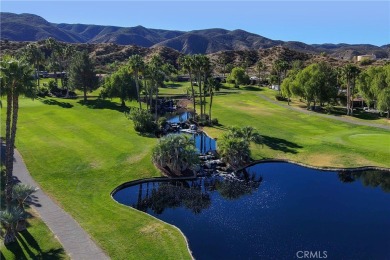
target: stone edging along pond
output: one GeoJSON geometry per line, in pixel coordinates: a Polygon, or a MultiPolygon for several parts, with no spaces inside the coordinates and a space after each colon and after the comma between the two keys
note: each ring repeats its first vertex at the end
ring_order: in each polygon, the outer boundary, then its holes
{"type": "MultiPolygon", "coordinates": [[[[359,171],[374,170],[378,170],[383,171],[390,172],[390,168],[379,167],[375,166],[367,166],[348,168],[325,167],[321,167],[309,165],[302,163],[286,159],[262,159],[254,161],[243,167],[238,169],[238,171],[243,169],[260,163],[275,162],[280,162],[289,163],[302,166],[308,168],[320,170],[325,171],[353,172],[359,171]]],[[[193,180],[198,177],[194,175],[195,176],[175,177],[156,177],[140,179],[127,182],[123,183],[115,188],[110,194],[111,198],[120,205],[135,209],[130,206],[127,206],[116,201],[113,197],[116,192],[126,187],[135,185],[151,181],[152,182],[162,181],[187,180],[193,180]]],[[[159,219],[145,212],[137,210],[141,213],[153,218],[158,221],[170,226],[178,230],[185,240],[188,251],[192,259],[195,259],[192,254],[187,237],[185,235],[179,228],[173,225],[159,219]]],[[[160,167],[156,167],[161,171],[160,167]]]]}

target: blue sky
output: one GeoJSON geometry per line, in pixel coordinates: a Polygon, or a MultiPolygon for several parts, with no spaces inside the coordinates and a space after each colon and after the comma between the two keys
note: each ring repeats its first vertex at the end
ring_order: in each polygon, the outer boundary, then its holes
{"type": "Polygon", "coordinates": [[[38,1],[34,0],[26,1],[14,0],[12,1],[1,1],[1,12],[32,13],[41,16],[50,22],[57,23],[79,23],[124,26],[132,26],[141,25],[149,28],[172,29],[185,31],[210,28],[241,29],[277,40],[292,40],[310,43],[367,43],[377,45],[390,44],[390,1],[271,1],[167,1],[77,1],[73,0],[65,1],[38,1]]]}

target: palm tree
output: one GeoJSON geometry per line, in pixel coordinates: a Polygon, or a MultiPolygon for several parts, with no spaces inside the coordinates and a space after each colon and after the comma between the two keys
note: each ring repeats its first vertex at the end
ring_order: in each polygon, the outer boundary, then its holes
{"type": "Polygon", "coordinates": [[[16,226],[19,220],[24,217],[24,213],[21,209],[17,208],[11,208],[9,209],[4,211],[0,211],[0,220],[1,224],[5,230],[4,240],[4,244],[7,245],[11,243],[16,241],[16,226]]]}
{"type": "MultiPolygon", "coordinates": [[[[39,190],[35,187],[30,186],[25,184],[18,184],[13,187],[12,194],[13,199],[18,203],[18,207],[25,213],[25,207],[24,207],[26,199],[33,193],[39,190]]],[[[17,231],[22,231],[26,229],[26,223],[25,218],[21,218],[18,222],[17,227],[17,231]]]]}
{"type": "Polygon", "coordinates": [[[39,73],[40,69],[40,65],[45,59],[44,54],[36,43],[30,43],[32,44],[28,44],[25,49],[24,55],[26,59],[30,64],[34,64],[35,68],[37,83],[38,88],[40,84],[40,77],[39,73]]]}
{"type": "Polygon", "coordinates": [[[283,77],[286,75],[286,72],[289,66],[289,65],[285,60],[279,59],[274,62],[273,67],[277,74],[278,83],[279,87],[279,92],[280,90],[280,88],[283,77]]]}
{"type": "Polygon", "coordinates": [[[255,128],[251,126],[245,126],[240,129],[241,135],[241,136],[245,141],[249,142],[253,142],[257,144],[259,144],[263,143],[263,138],[259,133],[256,128],[255,128]]]}
{"type": "Polygon", "coordinates": [[[360,72],[360,69],[356,66],[350,63],[343,67],[343,74],[346,80],[347,86],[347,115],[353,115],[353,101],[352,97],[354,92],[355,81],[360,72]]]}
{"type": "MultiPolygon", "coordinates": [[[[72,58],[75,53],[75,48],[71,45],[66,45],[66,46],[62,48],[58,48],[59,62],[60,71],[65,72],[63,71],[68,72],[68,71],[70,64],[72,58]]],[[[68,98],[69,96],[69,85],[68,85],[66,80],[65,79],[66,75],[62,74],[61,75],[61,83],[63,88],[65,87],[67,91],[66,96],[64,97],[68,98]]]]}
{"type": "Polygon", "coordinates": [[[193,167],[198,164],[199,160],[193,141],[187,136],[181,135],[172,134],[160,139],[159,144],[153,148],[152,155],[152,161],[161,168],[168,167],[171,172],[177,175],[180,175],[186,170],[193,167]]]}
{"type": "Polygon", "coordinates": [[[50,50],[51,52],[49,63],[50,68],[52,69],[54,73],[55,81],[58,87],[58,83],[57,72],[59,68],[58,55],[60,48],[61,48],[59,44],[54,38],[50,37],[51,38],[46,39],[45,44],[46,44],[46,48],[50,50]]]}
{"type": "Polygon", "coordinates": [[[149,72],[150,79],[156,96],[155,107],[155,119],[157,122],[158,116],[158,95],[159,91],[158,88],[164,84],[165,74],[162,69],[163,62],[160,56],[158,55],[154,55],[150,61],[149,72]]]}
{"type": "Polygon", "coordinates": [[[19,104],[19,97],[22,93],[23,95],[33,97],[35,93],[34,85],[32,81],[33,70],[27,63],[17,60],[9,56],[5,56],[0,61],[0,70],[1,86],[0,93],[7,96],[6,128],[6,164],[5,162],[6,170],[6,201],[8,209],[11,205],[12,197],[12,191],[13,179],[12,181],[14,146],[17,127],[19,104]]]}
{"type": "Polygon", "coordinates": [[[221,83],[218,81],[212,78],[208,78],[207,83],[205,86],[205,88],[208,92],[210,96],[209,111],[209,121],[211,124],[212,116],[212,112],[211,114],[212,108],[212,106],[214,94],[215,91],[219,91],[220,87],[221,87],[221,83]]]}
{"type": "Polygon", "coordinates": [[[265,64],[259,60],[256,64],[256,72],[257,70],[259,80],[258,84],[260,87],[260,79],[263,80],[262,77],[263,79],[263,73],[265,69],[265,64]]]}
{"type": "Polygon", "coordinates": [[[204,109],[205,103],[204,96],[206,96],[201,94],[204,93],[204,89],[202,89],[202,82],[205,83],[210,72],[211,66],[211,65],[210,61],[208,57],[204,55],[194,55],[193,58],[193,69],[195,72],[196,77],[199,90],[200,110],[200,118],[203,118],[204,113],[205,113],[204,109]]]}
{"type": "Polygon", "coordinates": [[[230,164],[233,168],[237,168],[242,166],[249,162],[250,158],[250,154],[249,143],[244,140],[244,139],[236,137],[230,137],[224,134],[220,140],[219,139],[218,151],[224,161],[230,164]]]}
{"type": "Polygon", "coordinates": [[[138,100],[139,104],[139,108],[142,109],[141,101],[140,97],[139,78],[139,74],[143,69],[145,64],[141,56],[137,54],[135,55],[130,56],[129,61],[129,66],[131,69],[133,73],[135,79],[137,92],[138,100]]]}
{"type": "Polygon", "coordinates": [[[193,70],[194,64],[193,66],[194,61],[192,56],[188,55],[184,55],[186,56],[181,56],[179,59],[179,63],[183,70],[187,72],[189,74],[191,90],[192,92],[192,98],[193,102],[194,114],[196,113],[196,106],[195,93],[193,83],[193,77],[192,79],[193,70]]]}

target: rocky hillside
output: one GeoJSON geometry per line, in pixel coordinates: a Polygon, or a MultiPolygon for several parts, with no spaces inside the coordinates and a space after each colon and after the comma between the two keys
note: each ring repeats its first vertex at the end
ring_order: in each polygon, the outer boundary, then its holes
{"type": "MultiPolygon", "coordinates": [[[[293,50],[286,47],[277,46],[265,49],[253,50],[237,50],[223,51],[207,54],[214,65],[214,69],[215,73],[221,73],[220,66],[217,62],[222,56],[226,58],[226,61],[234,66],[248,66],[247,71],[250,75],[256,75],[255,67],[256,61],[261,60],[266,66],[266,70],[271,72],[274,61],[278,59],[282,59],[287,61],[302,60],[306,66],[314,62],[325,61],[335,66],[342,66],[348,61],[331,57],[328,55],[322,55],[306,53],[293,50]]],[[[97,67],[103,74],[112,70],[111,63],[126,63],[130,55],[137,54],[141,55],[147,62],[153,55],[158,54],[163,58],[163,60],[172,64],[178,69],[177,59],[184,54],[169,47],[159,46],[150,48],[133,45],[119,45],[112,43],[86,44],[72,43],[78,51],[86,50],[90,55],[96,61],[97,67]]],[[[30,42],[0,41],[1,55],[8,54],[16,54],[30,42]]],[[[49,57],[50,53],[46,48],[45,41],[38,41],[41,50],[49,57]]],[[[372,65],[381,65],[385,61],[377,61],[372,65]]],[[[71,43],[59,43],[65,45],[71,43]]]]}
{"type": "Polygon", "coordinates": [[[187,54],[194,54],[198,53],[207,54],[215,53],[221,51],[237,51],[266,49],[278,46],[286,47],[289,49],[312,54],[326,53],[332,57],[349,60],[355,55],[368,54],[374,54],[379,58],[386,58],[390,56],[389,45],[385,45],[381,47],[367,44],[357,44],[353,45],[343,44],[319,44],[309,45],[301,42],[289,41],[285,42],[271,39],[241,30],[209,29],[186,32],[170,30],[151,29],[140,26],[132,27],[124,27],[78,24],[59,24],[51,23],[39,16],[31,14],[16,14],[0,12],[1,39],[13,41],[37,41],[52,37],[60,41],[71,43],[114,43],[120,45],[136,45],[142,47],[168,47],[187,54]]]}

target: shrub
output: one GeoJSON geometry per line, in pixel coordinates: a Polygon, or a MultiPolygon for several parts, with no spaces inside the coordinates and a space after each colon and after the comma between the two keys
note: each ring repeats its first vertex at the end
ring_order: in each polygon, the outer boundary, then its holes
{"type": "Polygon", "coordinates": [[[164,126],[167,122],[167,118],[165,117],[160,117],[158,120],[158,126],[160,127],[164,126]]]}
{"type": "Polygon", "coordinates": [[[368,59],[365,59],[361,60],[360,64],[363,66],[371,65],[374,61],[375,60],[368,59]]]}
{"type": "Polygon", "coordinates": [[[161,138],[159,144],[153,148],[152,155],[152,161],[156,164],[161,167],[168,167],[173,174],[180,175],[185,171],[194,167],[199,163],[199,158],[193,142],[189,137],[182,135],[172,134],[165,137],[161,138]]]}
{"type": "Polygon", "coordinates": [[[280,94],[278,92],[275,96],[275,99],[279,101],[287,101],[287,98],[284,97],[280,94]]]}
{"type": "Polygon", "coordinates": [[[153,115],[151,114],[146,110],[133,108],[129,114],[128,113],[128,118],[132,120],[134,124],[134,128],[137,132],[146,133],[154,133],[157,129],[157,125],[154,121],[153,115]]]}
{"type": "Polygon", "coordinates": [[[226,132],[223,135],[219,142],[219,151],[224,161],[230,164],[233,168],[242,167],[250,161],[250,142],[253,142],[257,144],[263,144],[263,139],[256,129],[250,126],[246,126],[241,128],[237,127],[232,127],[226,132]]]}
{"type": "Polygon", "coordinates": [[[38,87],[37,96],[41,97],[45,97],[48,96],[49,92],[48,88],[44,86],[39,88],[38,87]]]}
{"type": "Polygon", "coordinates": [[[54,90],[58,88],[57,83],[56,84],[55,79],[54,81],[53,79],[49,81],[47,85],[47,86],[50,91],[54,90]]]}
{"type": "Polygon", "coordinates": [[[250,154],[249,143],[244,140],[245,139],[234,137],[236,138],[232,138],[224,135],[220,141],[219,142],[219,153],[224,161],[228,163],[233,167],[235,168],[243,166],[250,161],[250,154]]]}

